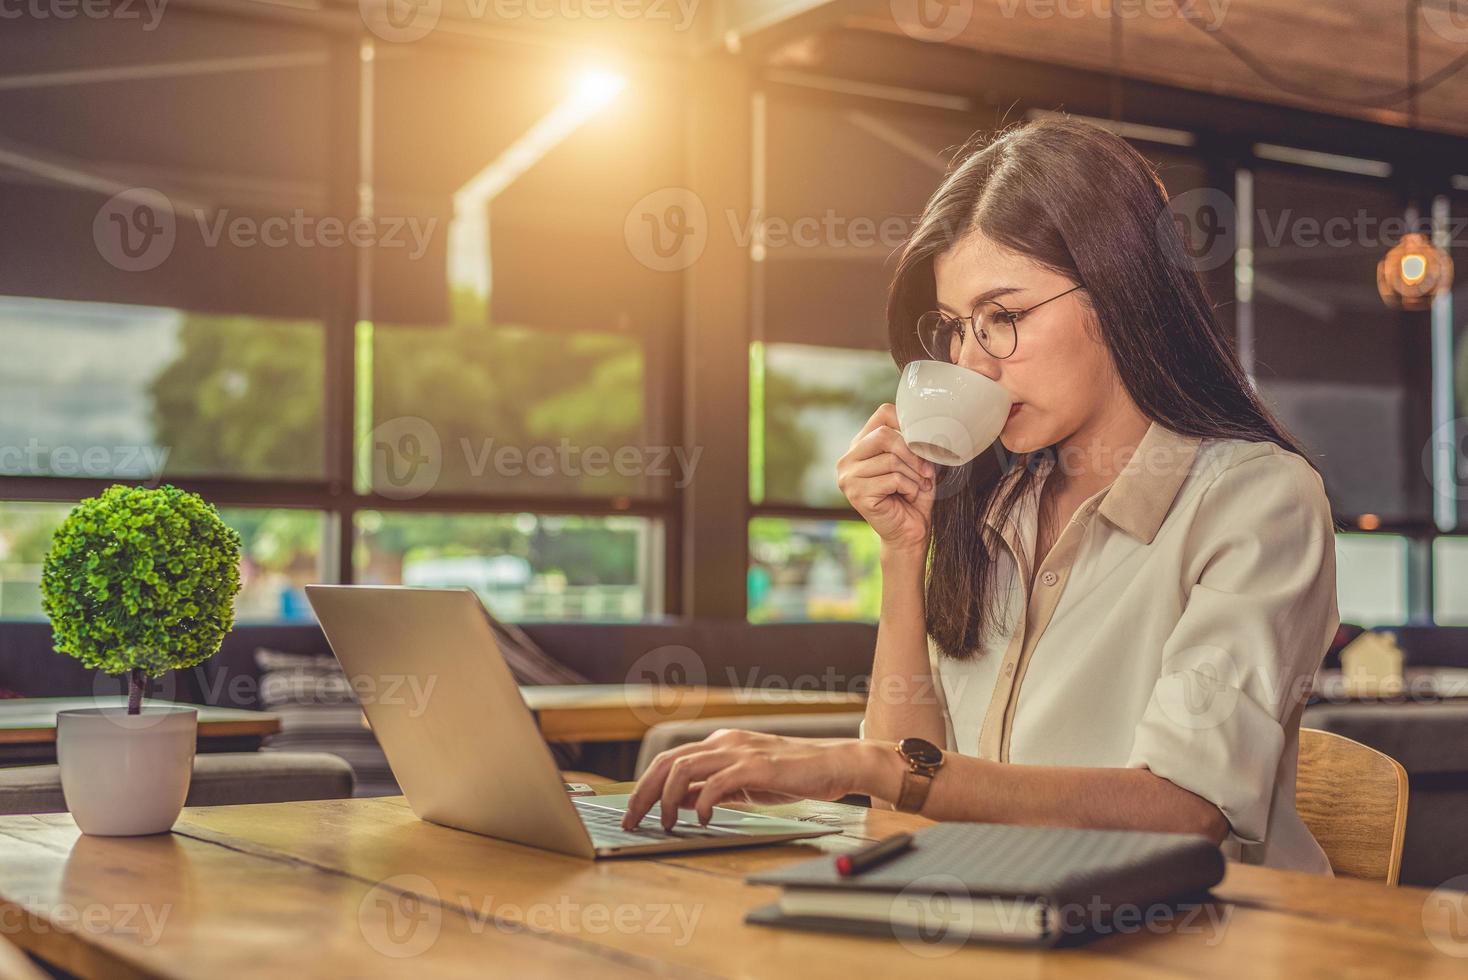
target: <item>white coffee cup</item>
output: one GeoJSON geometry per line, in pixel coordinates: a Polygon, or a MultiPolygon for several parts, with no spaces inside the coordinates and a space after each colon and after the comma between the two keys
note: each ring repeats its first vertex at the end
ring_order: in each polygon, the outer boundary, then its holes
{"type": "Polygon", "coordinates": [[[915,360],[906,365],[901,374],[895,402],[902,437],[915,454],[924,459],[942,465],[957,466],[968,462],[992,444],[1006,424],[1014,397],[998,383],[979,373],[952,363],[933,360],[915,360]]]}

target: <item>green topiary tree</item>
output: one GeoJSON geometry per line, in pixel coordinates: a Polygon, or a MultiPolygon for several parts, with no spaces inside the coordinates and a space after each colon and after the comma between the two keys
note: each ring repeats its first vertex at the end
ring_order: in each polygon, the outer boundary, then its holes
{"type": "Polygon", "coordinates": [[[81,501],[57,530],[44,563],[41,584],[43,609],[52,623],[55,648],[109,674],[129,674],[128,714],[139,713],[147,677],[157,677],[171,669],[189,668],[213,655],[233,623],[233,600],[239,588],[240,538],[201,497],[167,485],[154,489],[114,485],[98,496],[81,501]]]}

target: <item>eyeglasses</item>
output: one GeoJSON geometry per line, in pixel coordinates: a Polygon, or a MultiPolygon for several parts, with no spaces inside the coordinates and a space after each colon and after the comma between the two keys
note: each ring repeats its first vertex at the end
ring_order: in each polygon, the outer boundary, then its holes
{"type": "Polygon", "coordinates": [[[918,318],[916,330],[923,348],[932,359],[956,363],[961,348],[966,322],[974,338],[991,357],[1004,360],[1013,354],[1017,345],[1017,324],[1021,317],[1046,304],[1085,287],[1078,285],[1023,310],[1011,310],[992,300],[977,303],[969,317],[953,317],[937,310],[928,311],[918,318]]]}

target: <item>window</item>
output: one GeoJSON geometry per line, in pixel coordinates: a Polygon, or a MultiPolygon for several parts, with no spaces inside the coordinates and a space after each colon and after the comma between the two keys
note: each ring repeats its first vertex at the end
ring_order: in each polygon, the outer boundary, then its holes
{"type": "MultiPolygon", "coordinates": [[[[237,622],[310,620],[311,616],[301,586],[321,579],[321,547],[324,524],[320,513],[279,509],[220,508],[220,517],[242,537],[241,590],[234,603],[237,622]]],[[[71,504],[0,501],[0,619],[34,619],[43,617],[40,590],[42,566],[53,535],[71,509],[71,504]]]]}
{"type": "MultiPolygon", "coordinates": [[[[664,358],[682,317],[679,278],[643,264],[628,244],[624,225],[635,201],[678,180],[677,103],[650,77],[631,81],[593,66],[574,67],[556,59],[496,58],[415,46],[400,48],[374,65],[376,198],[379,213],[399,213],[420,224],[429,241],[418,256],[378,250],[372,271],[374,323],[360,340],[370,382],[357,409],[370,430],[413,428],[440,450],[441,464],[431,492],[491,496],[664,498],[679,476],[668,436],[667,383],[678,367],[664,358]],[[484,98],[486,92],[514,93],[512,98],[484,98]]],[[[372,488],[391,494],[379,469],[372,469],[372,488]]]]}
{"type": "Polygon", "coordinates": [[[780,94],[758,96],[757,115],[764,124],[763,199],[754,202],[760,224],[751,237],[757,310],[750,356],[750,496],[755,516],[750,522],[749,617],[752,621],[877,618],[880,595],[877,539],[864,522],[857,519],[835,483],[835,463],[877,406],[894,398],[899,373],[890,355],[884,311],[891,256],[904,240],[955,150],[973,134],[972,119],[939,111],[892,112],[888,107],[841,106],[780,94]]]}
{"type": "MultiPolygon", "coordinates": [[[[1455,347],[1452,363],[1446,366],[1452,373],[1453,382],[1452,403],[1456,422],[1454,458],[1457,523],[1460,529],[1468,526],[1468,193],[1459,193],[1448,197],[1450,253],[1455,265],[1454,288],[1448,302],[1449,334],[1455,347]]],[[[1455,178],[1462,190],[1468,190],[1468,177],[1455,178]]]]}
{"type": "Polygon", "coordinates": [[[635,620],[661,608],[661,582],[658,575],[662,550],[662,528],[657,522],[630,516],[586,517],[521,514],[417,514],[365,511],[357,514],[357,578],[362,583],[471,588],[497,616],[509,620],[635,620]]]}
{"type": "MultiPolygon", "coordinates": [[[[431,490],[445,493],[542,495],[655,496],[675,477],[679,458],[652,425],[644,392],[648,383],[642,347],[632,338],[606,333],[555,331],[471,321],[442,327],[380,327],[372,331],[372,426],[380,438],[415,431],[425,446],[437,447],[442,463],[431,490]]],[[[392,495],[380,459],[373,460],[373,488],[392,495]]],[[[376,440],[364,450],[379,452],[376,440]]]]}
{"type": "Polygon", "coordinates": [[[187,475],[234,475],[253,479],[321,477],[323,470],[323,397],[324,357],[321,323],[193,313],[161,308],[0,297],[0,345],[7,353],[0,365],[0,474],[152,481],[187,475]]]}
{"type": "Polygon", "coordinates": [[[0,619],[33,619],[43,617],[39,587],[44,560],[54,533],[71,508],[66,505],[44,503],[0,502],[0,619]]]}
{"type": "Polygon", "coordinates": [[[1368,627],[1401,624],[1407,621],[1407,578],[1408,540],[1404,536],[1383,534],[1337,534],[1336,541],[1338,607],[1341,621],[1368,627]]]}
{"type": "Polygon", "coordinates": [[[753,346],[751,353],[751,499],[757,502],[792,503],[823,507],[846,506],[845,498],[835,484],[835,463],[878,406],[894,397],[899,374],[889,353],[777,343],[753,346]]]}
{"type": "Polygon", "coordinates": [[[240,534],[242,539],[241,590],[235,602],[236,620],[242,622],[284,622],[313,620],[314,616],[305,597],[304,585],[324,580],[322,557],[326,523],[323,513],[305,510],[225,507],[220,509],[221,519],[240,534]]]}
{"type": "Polygon", "coordinates": [[[863,520],[814,520],[759,516],[750,522],[749,620],[753,622],[846,619],[876,620],[880,610],[881,584],[878,537],[863,520]]]}
{"type": "Polygon", "coordinates": [[[1438,625],[1468,625],[1468,537],[1442,536],[1433,540],[1433,598],[1434,620],[1438,625]]]}
{"type": "Polygon", "coordinates": [[[1396,189],[1385,181],[1328,172],[1261,168],[1254,173],[1254,258],[1252,270],[1256,378],[1261,393],[1317,458],[1336,512],[1351,517],[1372,513],[1383,523],[1431,520],[1431,484],[1420,455],[1431,430],[1429,329],[1426,314],[1398,313],[1386,308],[1377,292],[1374,268],[1402,230],[1396,189]]]}
{"type": "Polygon", "coordinates": [[[326,579],[472,585],[507,618],[631,619],[663,612],[669,519],[694,463],[670,443],[676,435],[682,283],[631,248],[623,225],[639,198],[682,182],[682,91],[645,66],[634,80],[566,56],[572,49],[422,44],[363,50],[333,29],[211,12],[169,11],[140,56],[135,25],[96,19],[19,21],[0,41],[7,86],[0,86],[0,138],[8,149],[0,193],[9,232],[0,243],[0,618],[40,616],[38,576],[52,530],[79,498],[110,482],[173,483],[202,492],[244,539],[239,620],[310,620],[301,586],[326,579]]]}

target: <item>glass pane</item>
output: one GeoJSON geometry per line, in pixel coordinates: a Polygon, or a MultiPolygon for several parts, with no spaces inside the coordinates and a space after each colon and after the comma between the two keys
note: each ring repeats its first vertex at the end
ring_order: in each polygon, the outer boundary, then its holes
{"type": "Polygon", "coordinates": [[[44,619],[39,588],[44,559],[55,531],[70,510],[69,504],[2,502],[0,506],[0,619],[44,619]]]}
{"type": "Polygon", "coordinates": [[[356,578],[359,583],[472,588],[496,616],[508,620],[635,620],[659,613],[662,607],[662,527],[656,520],[629,516],[550,516],[530,514],[427,514],[366,511],[357,514],[356,578]]]}
{"type": "Polygon", "coordinates": [[[6,232],[0,239],[0,294],[136,304],[292,319],[321,317],[332,256],[345,257],[341,222],[322,220],[326,208],[332,125],[344,108],[332,105],[330,83],[338,76],[325,33],[262,18],[221,18],[215,13],[157,6],[149,16],[7,17],[0,35],[0,61],[5,74],[0,100],[6,162],[0,197],[6,232]]]}
{"type": "Polygon", "coordinates": [[[440,327],[373,327],[371,432],[358,442],[362,485],[397,499],[440,493],[653,496],[660,487],[686,478],[693,458],[665,443],[650,424],[645,395],[647,376],[643,347],[633,338],[601,333],[576,333],[487,325],[475,317],[455,325],[440,327]],[[428,463],[408,476],[409,451],[428,463]]]}
{"type": "Polygon", "coordinates": [[[1404,314],[1387,309],[1377,293],[1376,265],[1404,230],[1395,188],[1386,182],[1335,174],[1259,169],[1254,176],[1255,201],[1253,295],[1256,341],[1256,374],[1261,393],[1318,460],[1336,512],[1351,516],[1370,512],[1385,521],[1431,519],[1431,486],[1420,455],[1431,429],[1430,366],[1426,313],[1404,314]]]}
{"type": "Polygon", "coordinates": [[[242,536],[241,591],[236,601],[237,622],[262,621],[315,621],[303,590],[306,584],[323,581],[322,556],[326,516],[320,512],[290,509],[220,508],[221,517],[242,536]]]}
{"type": "Polygon", "coordinates": [[[1434,621],[1440,625],[1468,626],[1468,537],[1438,537],[1433,542],[1434,621]]]}
{"type": "Polygon", "coordinates": [[[1401,536],[1378,534],[1337,534],[1336,540],[1338,606],[1340,621],[1368,627],[1403,624],[1407,618],[1407,570],[1408,540],[1401,536]]]}
{"type": "MultiPolygon", "coordinates": [[[[242,585],[235,604],[236,622],[308,620],[312,618],[300,586],[321,579],[320,560],[324,516],[317,512],[274,509],[223,508],[219,511],[223,520],[242,535],[242,585]]],[[[39,592],[42,565],[54,532],[71,510],[70,504],[0,502],[0,619],[44,619],[39,592]]]]}
{"type": "Polygon", "coordinates": [[[751,437],[751,497],[756,502],[794,503],[815,506],[846,506],[846,500],[835,484],[835,463],[879,404],[893,400],[899,375],[890,355],[884,352],[840,349],[791,344],[756,344],[752,346],[751,377],[752,432],[751,437]]]}
{"type": "Polygon", "coordinates": [[[236,475],[259,479],[321,477],[323,470],[323,332],[319,323],[198,314],[169,309],[0,297],[0,471],[2,475],[65,476],[147,481],[181,475],[236,475]]]}
{"type": "Polygon", "coordinates": [[[1449,300],[1451,331],[1455,343],[1453,369],[1455,433],[1454,467],[1457,484],[1456,489],[1457,524],[1459,528],[1468,528],[1468,194],[1451,196],[1449,203],[1450,215],[1449,228],[1453,230],[1450,247],[1455,269],[1454,287],[1449,300]]]}
{"type": "Polygon", "coordinates": [[[681,93],[648,64],[625,76],[553,55],[490,46],[477,51],[402,46],[374,63],[375,201],[412,202],[412,211],[435,215],[434,250],[419,257],[378,249],[371,268],[373,323],[359,335],[359,364],[373,382],[358,404],[359,485],[399,499],[427,494],[654,496],[666,494],[680,474],[667,436],[665,402],[678,365],[663,362],[683,314],[680,268],[661,268],[658,254],[638,250],[641,211],[660,216],[671,206],[656,194],[682,184],[681,93]]]}
{"type": "Polygon", "coordinates": [[[751,622],[827,620],[876,620],[880,610],[881,582],[879,559],[880,541],[865,522],[758,517],[749,521],[750,565],[748,576],[749,618],[751,622]]]}
{"type": "Polygon", "coordinates": [[[749,235],[760,302],[755,336],[761,340],[888,350],[885,297],[892,255],[907,238],[955,152],[974,132],[973,116],[921,111],[894,111],[871,100],[858,108],[807,98],[770,93],[765,99],[763,201],[757,203],[760,224],[741,221],[741,232],[749,235]]]}

